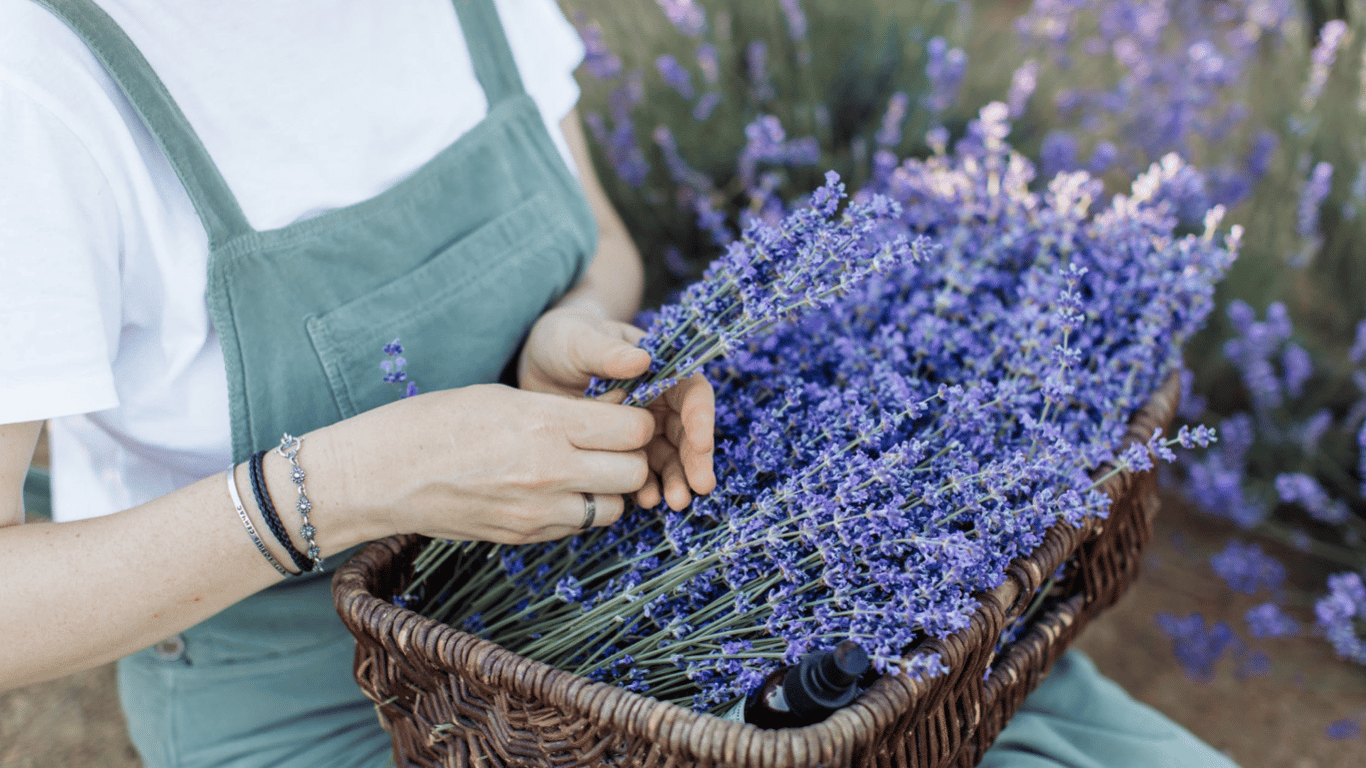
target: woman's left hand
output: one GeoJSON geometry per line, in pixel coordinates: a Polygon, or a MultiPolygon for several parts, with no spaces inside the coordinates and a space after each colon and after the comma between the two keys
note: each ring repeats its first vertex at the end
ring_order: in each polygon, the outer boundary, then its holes
{"type": "MultiPolygon", "coordinates": [[[[592,306],[572,305],[552,309],[540,317],[531,330],[518,361],[518,379],[521,389],[581,398],[592,377],[626,380],[645,373],[650,365],[650,354],[634,345],[645,333],[632,325],[607,319],[592,306]]],[[[634,494],[636,502],[647,509],[666,499],[671,509],[680,510],[690,504],[693,493],[707,494],[716,486],[713,468],[714,392],[704,376],[697,374],[671,388],[648,406],[655,417],[655,436],[646,449],[652,474],[644,486],[634,494]]],[[[621,402],[626,393],[616,389],[602,397],[611,402],[621,402]]]]}

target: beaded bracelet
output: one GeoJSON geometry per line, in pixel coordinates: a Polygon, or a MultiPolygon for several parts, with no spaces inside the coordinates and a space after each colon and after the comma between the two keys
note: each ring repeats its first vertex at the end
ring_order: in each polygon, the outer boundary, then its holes
{"type": "Polygon", "coordinates": [[[267,526],[280,544],[284,547],[292,560],[301,573],[313,570],[310,559],[295,548],[274,506],[264,479],[263,458],[266,452],[262,450],[252,455],[248,461],[249,472],[253,493],[258,507],[267,526]]]}
{"type": "Polygon", "coordinates": [[[290,461],[292,467],[291,478],[298,492],[296,507],[302,518],[301,532],[308,545],[308,556],[313,565],[312,570],[319,571],[324,567],[319,548],[314,537],[315,529],[310,520],[311,502],[307,496],[304,482],[305,474],[297,459],[303,438],[284,433],[276,452],[290,461]]]}
{"type": "Polygon", "coordinates": [[[278,561],[263,543],[242,503],[235,480],[235,467],[231,467],[227,474],[227,482],[230,496],[241,521],[246,531],[258,550],[265,558],[280,574],[285,576],[298,575],[290,572],[278,561]]]}

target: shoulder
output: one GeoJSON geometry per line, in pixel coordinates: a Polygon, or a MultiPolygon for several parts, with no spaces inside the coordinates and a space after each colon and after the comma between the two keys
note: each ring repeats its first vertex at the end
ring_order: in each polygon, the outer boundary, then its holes
{"type": "Polygon", "coordinates": [[[584,46],[576,30],[565,17],[555,0],[494,0],[526,90],[538,103],[548,118],[557,121],[573,108],[579,97],[579,90],[572,73],[584,58],[584,46]]]}
{"type": "Polygon", "coordinates": [[[127,118],[123,97],[96,57],[79,37],[62,21],[32,0],[0,0],[0,108],[35,107],[48,114],[84,141],[94,140],[112,121],[123,123],[127,118]]]}
{"type": "Polygon", "coordinates": [[[64,22],[32,0],[0,0],[0,72],[11,79],[52,92],[59,92],[66,88],[97,85],[105,76],[101,65],[85,44],[64,22]]]}

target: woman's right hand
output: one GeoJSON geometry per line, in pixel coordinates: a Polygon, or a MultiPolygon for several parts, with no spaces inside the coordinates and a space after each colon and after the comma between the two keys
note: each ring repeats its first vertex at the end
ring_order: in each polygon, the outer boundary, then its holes
{"type": "MultiPolygon", "coordinates": [[[[578,532],[585,516],[584,492],[593,494],[596,506],[595,527],[614,523],[625,509],[622,496],[643,488],[650,474],[644,449],[654,434],[654,419],[643,409],[518,390],[498,385],[476,385],[406,398],[310,434],[298,456],[307,473],[310,498],[325,517],[344,517],[363,540],[399,533],[419,533],[438,538],[519,544],[560,538],[578,532]]],[[[321,539],[326,527],[320,522],[318,532],[321,539]]]]}

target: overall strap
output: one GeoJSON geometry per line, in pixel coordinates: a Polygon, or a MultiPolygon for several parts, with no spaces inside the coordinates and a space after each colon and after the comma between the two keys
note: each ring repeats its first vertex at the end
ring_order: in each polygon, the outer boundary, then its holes
{"type": "Polygon", "coordinates": [[[189,196],[208,234],[211,249],[238,235],[252,231],[236,199],[192,128],[146,60],[119,26],[91,0],[34,0],[69,26],[87,45],[128,99],[169,161],[189,196]]]}
{"type": "Polygon", "coordinates": [[[501,101],[525,92],[513,55],[509,46],[493,0],[453,0],[454,5],[477,78],[485,93],[490,110],[501,101]]]}

